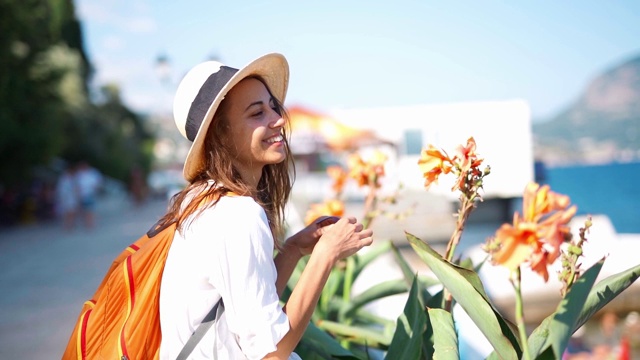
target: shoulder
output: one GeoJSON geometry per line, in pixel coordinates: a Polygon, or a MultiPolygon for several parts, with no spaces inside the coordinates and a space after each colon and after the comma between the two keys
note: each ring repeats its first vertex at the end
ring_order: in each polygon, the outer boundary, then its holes
{"type": "Polygon", "coordinates": [[[265,213],[264,209],[252,198],[247,196],[223,196],[213,208],[227,212],[231,212],[236,213],[248,215],[264,215],[265,213]]]}
{"type": "Polygon", "coordinates": [[[267,217],[263,208],[250,197],[240,196],[225,196],[214,205],[205,209],[200,215],[196,217],[190,227],[193,236],[201,236],[209,239],[213,233],[218,240],[215,246],[223,246],[229,249],[239,249],[244,252],[246,247],[252,247],[257,249],[268,248],[273,248],[273,242],[267,217]],[[250,241],[236,241],[241,238],[249,240],[250,241]]]}
{"type": "Polygon", "coordinates": [[[253,198],[245,196],[224,196],[214,205],[206,207],[199,216],[196,217],[196,221],[202,223],[215,223],[219,225],[232,225],[237,226],[238,222],[247,224],[256,223],[268,223],[265,211],[253,198]]]}

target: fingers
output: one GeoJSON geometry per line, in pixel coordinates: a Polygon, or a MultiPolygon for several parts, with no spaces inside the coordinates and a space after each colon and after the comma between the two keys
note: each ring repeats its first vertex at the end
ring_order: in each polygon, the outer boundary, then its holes
{"type": "Polygon", "coordinates": [[[331,229],[336,234],[342,232],[344,237],[348,233],[352,234],[356,234],[358,239],[366,237],[371,237],[373,233],[371,229],[365,229],[363,224],[358,222],[355,217],[344,217],[339,219],[336,223],[322,228],[324,234],[331,229]],[[337,228],[333,229],[335,225],[337,228]]]}
{"type": "Polygon", "coordinates": [[[322,235],[317,243],[321,245],[314,248],[321,252],[325,252],[330,255],[325,257],[329,259],[343,259],[356,253],[363,247],[371,245],[373,241],[373,231],[370,229],[365,229],[363,224],[357,222],[355,217],[343,217],[334,224],[321,228],[322,235]]]}
{"type": "Polygon", "coordinates": [[[348,224],[352,225],[355,224],[355,232],[360,232],[364,229],[364,225],[360,223],[358,223],[356,218],[354,217],[342,217],[344,218],[340,218],[336,224],[342,223],[344,225],[348,224]]]}
{"type": "MultiPolygon", "coordinates": [[[[357,231],[360,233],[361,237],[372,237],[373,233],[372,229],[363,229],[365,230],[357,231]]],[[[362,226],[361,223],[360,225],[362,226]]]]}
{"type": "MultiPolygon", "coordinates": [[[[363,223],[358,223],[354,217],[350,217],[348,218],[341,218],[336,224],[325,227],[327,231],[336,226],[334,234],[340,237],[342,236],[349,237],[355,236],[354,239],[361,239],[369,237],[372,237],[373,233],[372,229],[365,229],[363,223]],[[338,234],[342,233],[342,235],[338,235],[338,234]]],[[[323,232],[326,233],[326,231],[323,232]]]]}
{"type": "Polygon", "coordinates": [[[373,242],[373,235],[372,231],[367,231],[369,232],[364,232],[360,234],[363,235],[367,235],[362,238],[361,239],[364,244],[364,246],[368,246],[372,244],[373,242]]]}
{"type": "Polygon", "coordinates": [[[365,229],[365,230],[358,232],[360,239],[365,241],[366,243],[368,240],[368,244],[367,245],[371,244],[371,243],[373,239],[373,231],[370,229],[365,229]]]}

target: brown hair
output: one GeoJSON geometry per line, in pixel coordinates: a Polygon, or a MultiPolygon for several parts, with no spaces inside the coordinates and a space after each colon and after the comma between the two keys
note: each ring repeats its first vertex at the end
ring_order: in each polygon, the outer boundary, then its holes
{"type": "MultiPolygon", "coordinates": [[[[205,209],[215,205],[220,198],[230,193],[251,197],[264,208],[277,247],[279,248],[285,234],[284,219],[284,210],[289,198],[295,174],[295,168],[288,140],[290,132],[289,118],[282,103],[271,94],[275,104],[277,112],[286,120],[283,134],[286,156],[284,161],[276,164],[270,164],[263,167],[262,174],[256,190],[252,190],[243,180],[237,170],[233,165],[233,157],[229,146],[225,146],[223,139],[227,136],[229,129],[229,120],[226,116],[228,103],[224,99],[220,104],[209,127],[204,144],[204,161],[199,172],[190,183],[181,191],[172,197],[167,213],[159,221],[160,226],[176,220],[178,230],[184,229],[186,218],[195,213],[199,214],[205,209]],[[183,205],[186,200],[188,204],[183,205]]],[[[270,93],[271,92],[264,80],[257,76],[249,76],[262,82],[270,93]]]]}

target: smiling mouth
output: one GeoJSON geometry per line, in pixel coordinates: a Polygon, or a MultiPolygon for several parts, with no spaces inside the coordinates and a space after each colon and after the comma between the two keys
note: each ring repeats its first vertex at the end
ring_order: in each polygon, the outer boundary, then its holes
{"type": "Polygon", "coordinates": [[[282,142],[283,141],[283,137],[282,135],[278,135],[269,138],[265,140],[263,140],[269,144],[273,144],[275,143],[282,142]]]}

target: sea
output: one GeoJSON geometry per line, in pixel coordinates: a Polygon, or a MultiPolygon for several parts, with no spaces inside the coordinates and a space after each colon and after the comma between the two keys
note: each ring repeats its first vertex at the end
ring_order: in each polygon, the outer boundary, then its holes
{"type": "Polygon", "coordinates": [[[544,182],[548,184],[552,191],[567,195],[571,198],[571,202],[577,206],[579,215],[590,215],[603,214],[609,217],[617,233],[627,233],[640,234],[640,187],[636,184],[640,182],[640,162],[632,163],[614,163],[603,165],[588,165],[557,167],[547,167],[544,182]]]}

